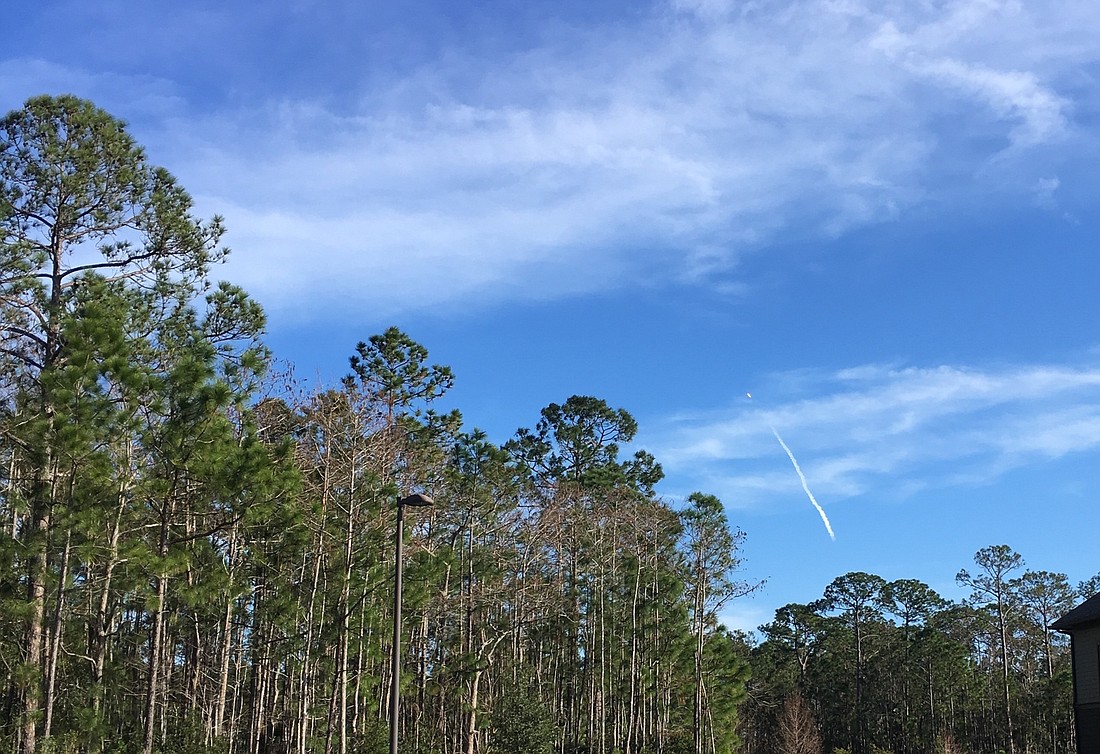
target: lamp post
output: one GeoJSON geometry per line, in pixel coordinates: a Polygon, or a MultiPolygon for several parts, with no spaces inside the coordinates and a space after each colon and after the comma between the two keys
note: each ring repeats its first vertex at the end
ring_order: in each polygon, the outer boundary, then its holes
{"type": "Polygon", "coordinates": [[[402,621],[402,551],[404,510],[405,506],[420,507],[431,507],[434,502],[431,497],[417,493],[397,500],[397,517],[395,539],[394,616],[394,625],[391,655],[390,739],[389,754],[398,754],[399,719],[400,705],[400,668],[402,621]]]}

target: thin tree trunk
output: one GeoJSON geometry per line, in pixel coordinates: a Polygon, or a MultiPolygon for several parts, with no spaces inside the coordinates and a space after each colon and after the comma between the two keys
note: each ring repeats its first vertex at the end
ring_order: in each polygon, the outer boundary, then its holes
{"type": "Polygon", "coordinates": [[[233,630],[232,622],[235,600],[231,590],[237,564],[237,530],[235,524],[229,532],[227,559],[228,559],[228,579],[231,591],[227,594],[221,629],[221,642],[219,650],[219,665],[218,686],[213,725],[214,737],[223,736],[228,693],[233,630]]]}
{"type": "MultiPolygon", "coordinates": [[[[159,694],[161,658],[163,647],[166,594],[168,577],[162,573],[157,575],[156,598],[149,655],[145,705],[145,715],[142,754],[152,754],[156,728],[156,713],[159,694]]],[[[162,542],[162,549],[166,551],[166,535],[162,542]]]]}
{"type": "Polygon", "coordinates": [[[637,564],[631,607],[631,641],[629,667],[629,694],[624,745],[624,754],[633,754],[633,748],[635,729],[638,685],[638,636],[639,632],[638,615],[639,592],[642,574],[641,565],[641,554],[639,553],[637,564]]]}
{"type": "Polygon", "coordinates": [[[696,585],[694,605],[695,643],[694,663],[695,681],[695,687],[693,717],[693,738],[695,754],[703,754],[703,742],[702,735],[704,696],[704,679],[702,662],[703,656],[704,635],[705,575],[700,564],[696,571],[696,585]]]}
{"type": "Polygon", "coordinates": [[[330,479],[331,451],[330,445],[326,443],[322,466],[322,483],[318,530],[306,617],[306,629],[305,652],[301,674],[303,691],[299,706],[299,727],[297,744],[298,754],[306,754],[309,735],[311,729],[310,702],[317,694],[311,671],[319,664],[313,661],[313,650],[316,621],[316,605],[321,579],[322,564],[324,560],[325,526],[330,499],[330,479]]]}
{"type": "Polygon", "coordinates": [[[27,595],[30,611],[26,626],[24,645],[25,665],[33,670],[21,684],[22,712],[22,754],[37,754],[37,722],[40,711],[42,683],[42,665],[47,573],[48,567],[46,537],[50,527],[50,495],[45,480],[40,480],[32,514],[30,531],[27,537],[31,551],[28,570],[27,595]]]}
{"type": "MultiPolygon", "coordinates": [[[[55,408],[45,387],[41,387],[42,397],[41,411],[46,420],[45,445],[42,458],[35,471],[32,489],[29,528],[26,538],[28,549],[27,598],[30,608],[24,636],[24,663],[32,671],[20,687],[22,704],[21,737],[21,754],[37,754],[37,722],[41,709],[43,677],[42,670],[48,567],[48,536],[51,526],[51,514],[56,497],[58,477],[53,442],[55,427],[55,408]]],[[[51,230],[49,256],[52,269],[49,278],[49,302],[46,314],[44,346],[40,361],[43,373],[53,367],[59,355],[64,241],[56,224],[51,230]]]]}
{"type": "Polygon", "coordinates": [[[1007,754],[1014,754],[1014,731],[1010,692],[1010,676],[1008,654],[1007,622],[1005,616],[1005,608],[999,596],[998,599],[998,615],[1001,646],[1003,678],[1003,697],[1005,708],[1007,735],[1007,754]]]}
{"type": "Polygon", "coordinates": [[[47,740],[51,735],[53,714],[55,703],[56,677],[64,626],[65,590],[70,562],[72,533],[70,528],[66,532],[66,542],[62,554],[50,645],[47,660],[47,669],[45,689],[45,713],[42,738],[47,740]]]}
{"type": "Polygon", "coordinates": [[[470,703],[470,707],[466,732],[466,739],[465,754],[476,754],[477,723],[480,682],[483,671],[480,662],[471,680],[470,703]]]}
{"type": "MultiPolygon", "coordinates": [[[[119,563],[119,549],[122,519],[126,508],[130,479],[123,479],[119,486],[115,513],[108,538],[107,557],[103,567],[103,573],[93,626],[92,637],[93,645],[90,649],[92,660],[92,709],[98,714],[101,708],[105,691],[103,686],[108,649],[108,641],[111,634],[111,591],[114,571],[119,563]]],[[[131,460],[132,443],[127,442],[125,453],[120,468],[129,469],[131,460]]]]}

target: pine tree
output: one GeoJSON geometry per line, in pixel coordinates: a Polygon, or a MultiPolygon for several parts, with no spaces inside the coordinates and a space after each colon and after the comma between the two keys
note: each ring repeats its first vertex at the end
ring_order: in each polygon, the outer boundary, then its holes
{"type": "MultiPolygon", "coordinates": [[[[249,395],[268,358],[258,339],[264,323],[261,310],[238,287],[210,283],[209,266],[223,258],[221,219],[203,223],[191,216],[191,199],[167,171],[149,164],[121,121],[78,98],[41,96],[0,120],[0,352],[3,357],[3,439],[8,472],[4,506],[13,545],[11,566],[22,570],[23,595],[8,593],[8,615],[21,625],[19,644],[4,645],[0,654],[19,659],[11,679],[14,747],[25,754],[36,752],[40,739],[57,733],[55,709],[63,695],[67,721],[91,736],[91,749],[120,721],[142,720],[139,736],[147,753],[165,722],[167,672],[172,671],[176,622],[170,584],[182,579],[195,589],[198,561],[216,562],[212,546],[221,531],[241,519],[271,479],[272,454],[258,443],[247,420],[249,395]],[[145,678],[145,692],[129,687],[125,704],[107,703],[110,656],[131,682],[138,667],[145,678]],[[149,618],[148,639],[108,652],[126,621],[135,626],[149,618]],[[76,653],[65,648],[86,636],[76,653]],[[81,693],[61,693],[69,683],[81,693]]],[[[193,656],[186,674],[198,678],[197,657],[193,656]]],[[[181,592],[179,611],[196,601],[181,592]]]]}

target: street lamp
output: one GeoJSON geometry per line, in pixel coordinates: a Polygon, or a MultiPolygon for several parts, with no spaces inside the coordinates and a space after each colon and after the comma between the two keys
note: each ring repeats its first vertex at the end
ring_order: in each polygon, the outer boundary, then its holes
{"type": "Polygon", "coordinates": [[[400,707],[400,654],[402,626],[402,551],[404,510],[405,506],[420,507],[431,507],[434,502],[431,497],[417,493],[397,500],[397,517],[395,539],[394,616],[394,624],[391,660],[390,737],[390,754],[398,754],[399,715],[400,707]]]}

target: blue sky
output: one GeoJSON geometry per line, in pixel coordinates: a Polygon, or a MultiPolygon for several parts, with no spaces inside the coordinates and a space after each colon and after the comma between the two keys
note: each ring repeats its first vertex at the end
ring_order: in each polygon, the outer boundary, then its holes
{"type": "Polygon", "coordinates": [[[307,380],[334,381],[357,341],[396,323],[457,373],[450,403],[499,441],[536,422],[540,408],[574,394],[594,394],[634,413],[641,426],[638,444],[656,454],[668,473],[659,491],[674,502],[696,489],[718,495],[746,534],[744,576],[768,581],[763,591],[728,608],[729,623],[751,629],[784,603],[815,600],[832,578],[851,570],[922,580],[955,599],[954,574],[984,545],[1009,543],[1036,569],[1066,572],[1074,583],[1100,572],[1100,233],[1100,7],[1093,1],[659,0],[651,3],[304,0],[121,3],[41,2],[10,18],[0,58],[0,109],[11,110],[34,94],[72,92],[127,120],[135,137],[193,193],[200,215],[225,215],[234,252],[221,275],[245,286],[270,312],[270,344],[307,380]],[[771,428],[788,442],[838,534],[831,542],[771,428]]]}

